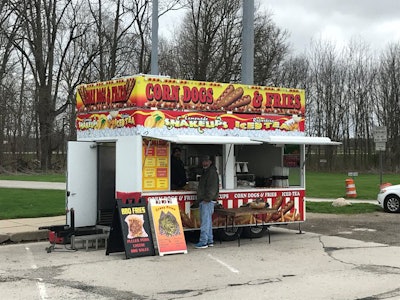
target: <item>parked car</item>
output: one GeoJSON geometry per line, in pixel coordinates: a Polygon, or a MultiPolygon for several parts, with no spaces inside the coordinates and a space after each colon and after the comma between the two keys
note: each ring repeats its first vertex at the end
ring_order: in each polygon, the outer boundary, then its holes
{"type": "Polygon", "coordinates": [[[400,184],[396,185],[386,184],[382,185],[381,186],[380,191],[377,198],[379,205],[387,212],[392,213],[396,213],[400,212],[400,184]]]}

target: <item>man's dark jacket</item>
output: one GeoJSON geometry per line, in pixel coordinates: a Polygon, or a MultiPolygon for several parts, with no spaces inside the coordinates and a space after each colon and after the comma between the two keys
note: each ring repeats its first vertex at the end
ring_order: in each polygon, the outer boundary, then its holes
{"type": "Polygon", "coordinates": [[[219,180],[217,171],[214,165],[210,165],[207,169],[203,169],[203,173],[201,176],[197,192],[197,202],[206,201],[206,202],[215,201],[218,199],[219,191],[219,180]]]}

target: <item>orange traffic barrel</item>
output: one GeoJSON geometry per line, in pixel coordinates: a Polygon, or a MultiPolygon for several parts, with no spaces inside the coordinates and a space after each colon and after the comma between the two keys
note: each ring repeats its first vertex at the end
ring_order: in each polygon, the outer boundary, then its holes
{"type": "Polygon", "coordinates": [[[380,189],[383,189],[387,187],[393,185],[390,183],[383,183],[380,185],[380,189]]]}
{"type": "Polygon", "coordinates": [[[353,179],[349,178],[345,180],[346,184],[346,197],[349,198],[356,198],[357,196],[355,184],[353,179]]]}

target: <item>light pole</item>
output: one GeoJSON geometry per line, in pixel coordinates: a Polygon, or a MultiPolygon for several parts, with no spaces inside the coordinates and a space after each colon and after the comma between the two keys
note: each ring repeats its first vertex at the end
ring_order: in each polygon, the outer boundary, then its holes
{"type": "Polygon", "coordinates": [[[152,3],[152,38],[151,59],[151,74],[154,75],[158,75],[159,72],[158,67],[158,0],[153,0],[152,3]]]}
{"type": "Polygon", "coordinates": [[[242,21],[243,25],[242,32],[242,54],[241,63],[242,67],[241,72],[241,80],[243,84],[254,84],[254,0],[243,0],[242,4],[243,12],[242,21]]]}

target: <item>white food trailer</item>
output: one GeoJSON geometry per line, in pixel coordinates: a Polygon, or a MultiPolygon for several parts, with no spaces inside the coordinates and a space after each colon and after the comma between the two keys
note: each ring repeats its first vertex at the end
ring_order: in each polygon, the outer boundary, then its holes
{"type": "MultiPolygon", "coordinates": [[[[191,206],[196,197],[196,188],[200,172],[199,157],[209,154],[217,168],[220,179],[219,203],[226,208],[236,208],[260,200],[277,209],[276,213],[264,216],[261,222],[268,225],[275,224],[300,223],[305,221],[305,145],[325,145],[338,144],[325,137],[305,137],[305,94],[304,90],[222,83],[181,80],[143,75],[137,75],[104,82],[80,85],[77,89],[76,119],[77,141],[68,142],[67,191],[67,223],[71,222],[70,210],[74,210],[75,227],[110,225],[116,198],[124,201],[141,198],[148,200],[177,199],[184,229],[189,230],[199,229],[198,213],[191,206]],[[180,190],[171,190],[170,179],[170,159],[171,149],[177,145],[181,148],[188,181],[187,185],[180,190]]],[[[220,228],[223,238],[234,239],[239,230],[253,237],[262,234],[263,228],[253,226],[261,221],[254,216],[242,216],[235,220],[235,231],[227,233],[225,218],[214,215],[213,222],[215,228],[220,228]]]]}

